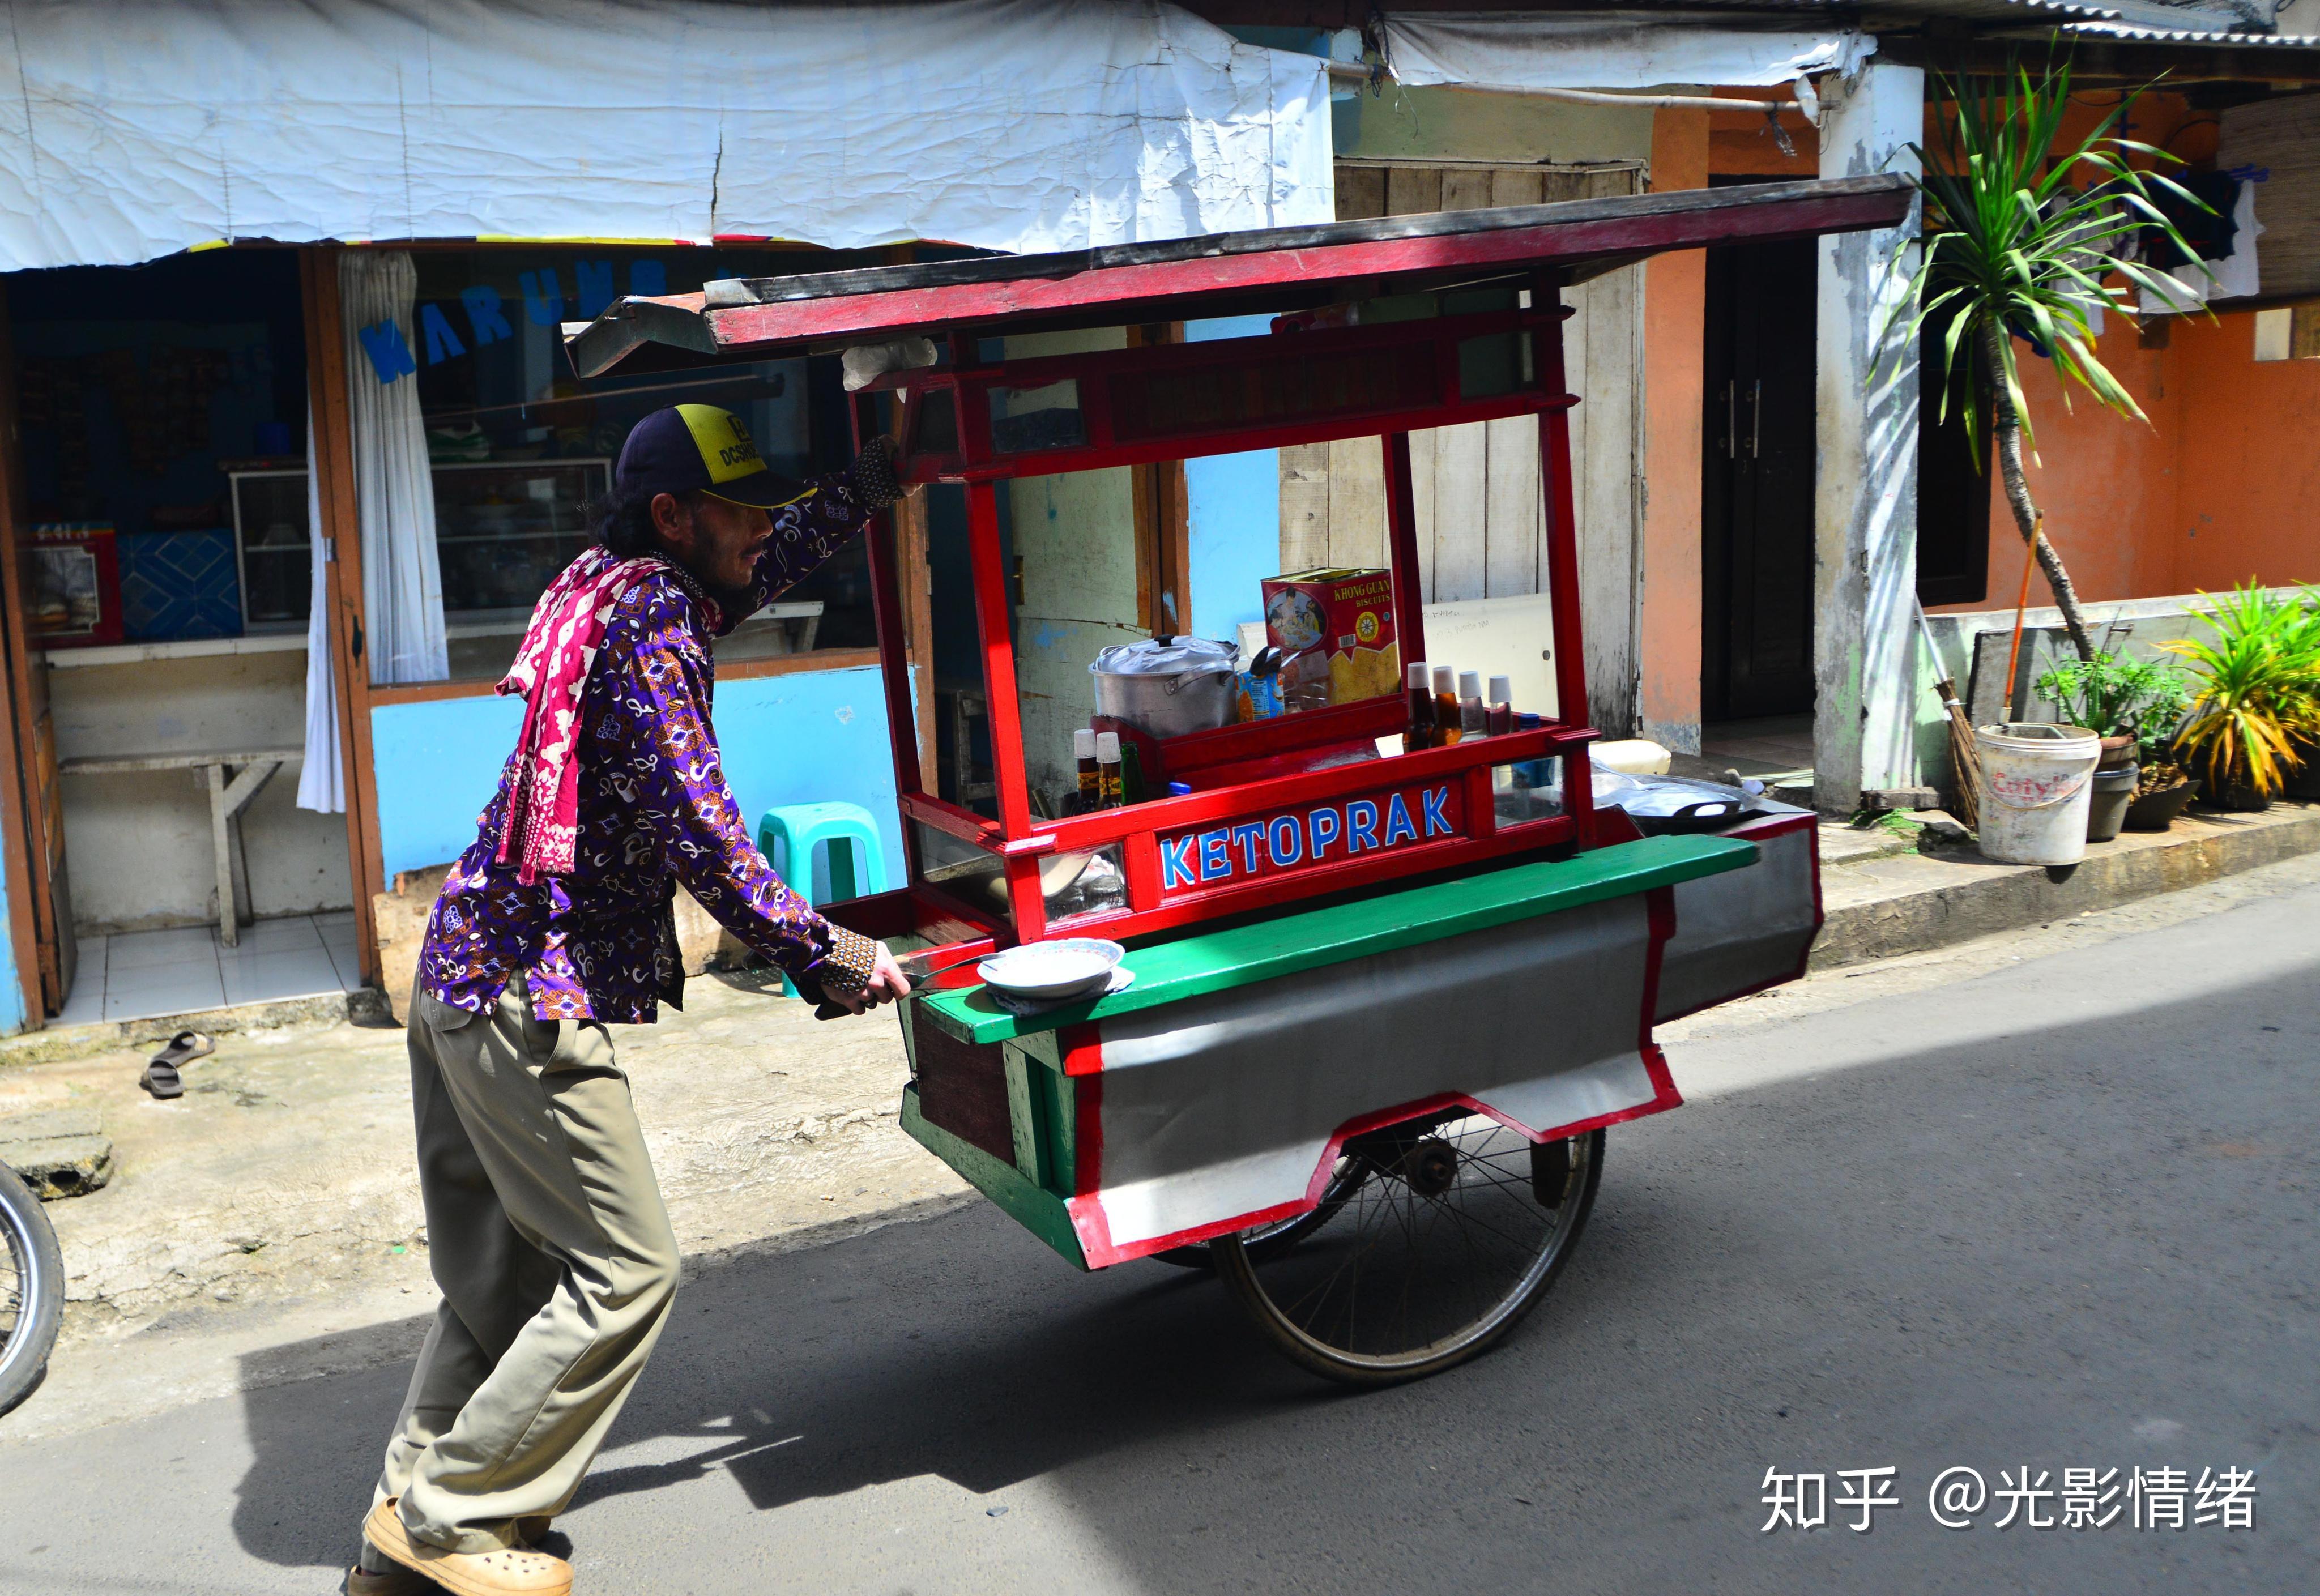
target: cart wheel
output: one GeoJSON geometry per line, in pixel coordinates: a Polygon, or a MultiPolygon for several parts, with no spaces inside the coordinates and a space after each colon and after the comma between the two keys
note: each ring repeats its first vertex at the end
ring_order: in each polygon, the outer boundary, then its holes
{"type": "Polygon", "coordinates": [[[1346,1143],[1346,1155],[1364,1168],[1335,1226],[1292,1251],[1255,1256],[1246,1237],[1221,1237],[1210,1246],[1217,1273],[1270,1339],[1291,1360],[1319,1374],[1353,1384],[1384,1385],[1441,1372],[1482,1351],[1505,1335],[1551,1284],[1576,1245],[1599,1185],[1605,1138],[1601,1130],[1540,1145],[1484,1116],[1434,1116],[1367,1133],[1346,1143]]]}
{"type": "Polygon", "coordinates": [[[39,1383],[60,1324],[66,1278],[56,1237],[39,1200],[13,1170],[0,1164],[0,1413],[6,1413],[39,1383]]]}
{"type": "MultiPolygon", "coordinates": [[[[1329,1222],[1341,1210],[1367,1176],[1368,1165],[1363,1159],[1341,1156],[1315,1210],[1238,1233],[1237,1243],[1243,1250],[1260,1261],[1273,1256],[1329,1222]]],[[[1210,1242],[1202,1242],[1174,1247],[1150,1256],[1156,1261],[1184,1268],[1210,1270],[1216,1266],[1210,1242]]]]}

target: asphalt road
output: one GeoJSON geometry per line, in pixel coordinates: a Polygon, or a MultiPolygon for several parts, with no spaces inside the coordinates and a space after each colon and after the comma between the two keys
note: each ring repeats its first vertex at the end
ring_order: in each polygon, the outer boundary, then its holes
{"type": "MultiPolygon", "coordinates": [[[[987,1206],[816,1250],[734,1264],[696,1282],[582,1499],[564,1521],[585,1592],[949,1591],[2281,1591],[2311,1589],[2315,1565],[2320,1158],[2320,890],[2309,889],[1929,989],[1710,1035],[1671,1049],[1686,1108],[1614,1132],[1593,1224],[1556,1291],[1500,1351],[1434,1382],[1361,1396],[1319,1386],[1262,1348],[1214,1283],[1152,1264],[1079,1276],[987,1206]],[[1926,1492],[1944,1469],[1973,1467],[1993,1493],[2025,1466],[2059,1490],[2068,1467],[2254,1471],[2253,1528],[1996,1528],[1997,1500],[1966,1529],[1938,1528],[1926,1492]],[[1761,1531],[1764,1474],[1890,1466],[1899,1499],[1871,1528],[1761,1531]]],[[[385,1367],[263,1390],[0,1453],[0,1591],[320,1592],[335,1588],[404,1371],[385,1367]]]]}

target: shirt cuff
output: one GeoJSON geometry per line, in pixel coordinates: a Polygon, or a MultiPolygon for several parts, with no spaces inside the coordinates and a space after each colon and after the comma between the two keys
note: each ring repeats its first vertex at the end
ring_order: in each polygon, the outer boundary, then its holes
{"type": "Polygon", "coordinates": [[[874,973],[877,946],[876,941],[834,924],[829,926],[830,945],[827,953],[816,963],[810,974],[824,987],[850,994],[863,991],[874,973]]]}

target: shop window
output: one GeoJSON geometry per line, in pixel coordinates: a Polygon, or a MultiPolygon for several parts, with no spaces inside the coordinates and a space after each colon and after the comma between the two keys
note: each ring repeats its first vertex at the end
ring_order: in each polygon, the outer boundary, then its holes
{"type": "MultiPolygon", "coordinates": [[[[634,423],[653,410],[681,402],[716,404],[742,417],[771,470],[799,478],[844,467],[853,450],[836,360],[797,358],[717,367],[577,378],[564,350],[561,323],[593,318],[617,295],[693,292],[712,278],[829,268],[831,256],[673,249],[483,249],[417,253],[415,300],[401,340],[350,372],[351,382],[413,381],[423,428],[449,678],[494,679],[509,666],[539,592],[593,540],[621,448],[634,423]]],[[[865,645],[873,639],[865,552],[857,540],[715,645],[720,661],[865,645]]],[[[375,676],[388,680],[388,662],[375,656],[375,676]]]]}
{"type": "Polygon", "coordinates": [[[306,630],[312,572],[304,471],[305,357],[296,256],[290,251],[251,249],[181,257],[137,268],[87,268],[14,275],[8,291],[29,524],[23,532],[31,642],[50,649],[112,643],[168,644],[306,630]]]}

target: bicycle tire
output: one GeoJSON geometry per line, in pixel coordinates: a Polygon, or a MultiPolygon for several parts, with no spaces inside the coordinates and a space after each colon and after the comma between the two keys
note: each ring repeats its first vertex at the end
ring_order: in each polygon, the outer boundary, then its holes
{"type": "Polygon", "coordinates": [[[0,1415],[11,1410],[39,1383],[60,1326],[65,1292],[64,1268],[56,1236],[39,1200],[13,1170],[0,1165],[0,1415]]]}
{"type": "MultiPolygon", "coordinates": [[[[1598,1129],[1562,1142],[1528,1148],[1525,1157],[1484,1173],[1500,1194],[1531,1187],[1548,1219],[1510,1259],[1508,1276],[1489,1285],[1472,1317],[1429,1326],[1404,1339],[1362,1345],[1336,1330],[1353,1328],[1349,1313],[1343,1327],[1326,1322],[1310,1282],[1291,1280],[1291,1275],[1326,1277],[1328,1295],[1353,1290],[1346,1265],[1322,1256],[1252,1256],[1235,1236],[1219,1237],[1210,1245],[1217,1275],[1277,1352],[1315,1374],[1354,1386],[1386,1386],[1441,1373],[1483,1352],[1502,1339],[1554,1283],[1581,1238],[1596,1196],[1603,1162],[1604,1133],[1598,1129]]],[[[1330,1229],[1337,1248],[1363,1255],[1375,1250],[1368,1238],[1405,1241],[1415,1256],[1428,1253],[1431,1227],[1401,1210],[1441,1210],[1438,1195],[1420,1201],[1391,1162],[1396,1146],[1448,1159],[1452,1170],[1468,1160],[1442,1138],[1441,1115],[1371,1133],[1373,1175],[1353,1206],[1358,1211],[1330,1229]]],[[[1523,1145],[1485,1120],[1473,1119],[1482,1134],[1523,1145]]],[[[1409,1277],[1396,1277],[1408,1303],[1409,1277]]]]}

